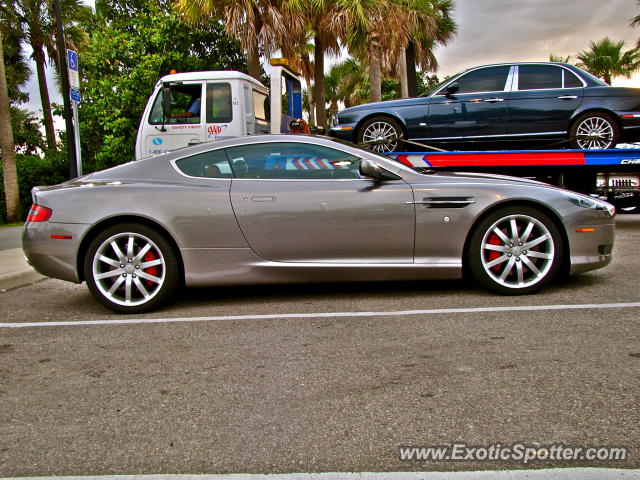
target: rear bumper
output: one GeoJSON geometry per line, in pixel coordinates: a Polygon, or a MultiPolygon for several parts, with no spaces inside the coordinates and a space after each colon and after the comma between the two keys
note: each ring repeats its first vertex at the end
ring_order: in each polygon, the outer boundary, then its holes
{"type": "Polygon", "coordinates": [[[77,255],[82,238],[89,225],[44,222],[40,223],[27,222],[24,226],[22,240],[24,253],[30,265],[37,271],[43,275],[76,283],[81,283],[77,265],[77,255]]]}

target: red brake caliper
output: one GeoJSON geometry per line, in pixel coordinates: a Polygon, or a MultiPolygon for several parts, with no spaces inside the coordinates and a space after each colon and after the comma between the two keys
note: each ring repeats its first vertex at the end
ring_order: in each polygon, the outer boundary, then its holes
{"type": "MultiPolygon", "coordinates": [[[[148,274],[153,276],[157,276],[157,268],[156,266],[152,266],[145,269],[144,268],[144,272],[148,274]]],[[[151,261],[156,259],[156,258],[152,251],[148,251],[145,255],[144,257],[144,261],[147,262],[151,261]]],[[[148,286],[153,286],[153,282],[149,280],[145,280],[148,286]]]]}
{"type": "MultiPolygon", "coordinates": [[[[497,234],[493,233],[489,239],[489,244],[494,245],[501,245],[501,243],[500,239],[497,234]]],[[[500,253],[496,251],[489,251],[489,256],[488,261],[490,262],[500,257],[500,253]]],[[[493,271],[499,271],[500,267],[499,263],[498,265],[491,267],[493,271]]]]}

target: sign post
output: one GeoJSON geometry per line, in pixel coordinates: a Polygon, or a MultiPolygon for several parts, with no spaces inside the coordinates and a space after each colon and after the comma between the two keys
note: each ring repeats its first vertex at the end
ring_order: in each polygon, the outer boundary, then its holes
{"type": "Polygon", "coordinates": [[[82,175],[81,150],[80,143],[78,109],[78,104],[81,100],[79,84],[78,56],[76,52],[67,48],[67,60],[69,81],[70,91],[70,95],[72,102],[73,122],[75,135],[74,136],[76,156],[77,176],[82,175]]]}

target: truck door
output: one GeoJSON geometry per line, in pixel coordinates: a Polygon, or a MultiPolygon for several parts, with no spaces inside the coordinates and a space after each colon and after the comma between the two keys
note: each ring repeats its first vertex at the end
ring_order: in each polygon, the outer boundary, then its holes
{"type": "Polygon", "coordinates": [[[242,95],[241,82],[237,81],[233,82],[233,88],[231,83],[227,81],[223,82],[207,82],[206,87],[206,141],[211,141],[233,137],[241,136],[245,134],[242,115],[241,100],[240,96],[242,95]]]}
{"type": "Polygon", "coordinates": [[[143,135],[144,146],[141,154],[142,158],[160,154],[173,150],[206,141],[205,126],[201,109],[204,87],[203,82],[182,82],[168,85],[168,89],[158,89],[153,106],[148,118],[143,119],[145,131],[143,135]],[[171,99],[169,112],[163,112],[163,104],[164,92],[169,92],[171,99]]]}

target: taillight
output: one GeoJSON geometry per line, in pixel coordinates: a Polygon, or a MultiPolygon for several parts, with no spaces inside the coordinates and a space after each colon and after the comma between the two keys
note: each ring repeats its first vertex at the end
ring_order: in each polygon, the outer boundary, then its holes
{"type": "Polygon", "coordinates": [[[32,204],[32,206],[29,212],[27,219],[28,222],[42,222],[46,221],[50,218],[53,213],[51,209],[36,204],[32,204]]]}

